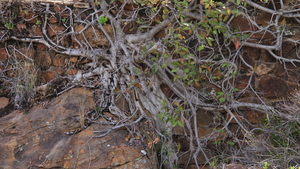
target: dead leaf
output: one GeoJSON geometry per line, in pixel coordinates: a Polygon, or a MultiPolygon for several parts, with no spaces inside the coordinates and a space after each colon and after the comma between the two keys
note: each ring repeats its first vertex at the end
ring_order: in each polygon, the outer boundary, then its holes
{"type": "Polygon", "coordinates": [[[126,143],[127,142],[132,138],[131,134],[128,134],[125,138],[126,143]]]}
{"type": "Polygon", "coordinates": [[[147,147],[151,149],[153,145],[153,142],[151,140],[149,143],[148,141],[147,147]]]}
{"type": "Polygon", "coordinates": [[[184,64],[182,63],[184,63],[184,59],[182,58],[180,58],[180,63],[184,64]]]}
{"type": "Polygon", "coordinates": [[[158,137],[156,137],[153,142],[155,144],[157,144],[160,140],[160,138],[158,137]]]}
{"type": "Polygon", "coordinates": [[[139,88],[141,88],[143,87],[139,84],[141,83],[137,83],[133,86],[139,88]]]}
{"type": "Polygon", "coordinates": [[[231,40],[235,46],[236,50],[237,49],[239,48],[241,44],[239,40],[236,38],[235,38],[231,40]]]}

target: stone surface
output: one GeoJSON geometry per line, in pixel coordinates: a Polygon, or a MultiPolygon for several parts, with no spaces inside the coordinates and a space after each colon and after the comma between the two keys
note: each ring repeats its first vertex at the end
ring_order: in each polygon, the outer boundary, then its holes
{"type": "Polygon", "coordinates": [[[29,58],[30,59],[34,59],[35,52],[36,52],[33,47],[23,47],[25,48],[17,49],[16,53],[15,51],[15,56],[19,59],[24,60],[29,58]]]}
{"type": "MultiPolygon", "coordinates": [[[[92,47],[110,46],[110,44],[107,38],[101,30],[99,30],[95,25],[92,29],[92,27],[88,27],[87,29],[83,31],[84,36],[86,37],[84,39],[83,35],[78,35],[76,36],[77,40],[81,41],[85,41],[85,39],[86,38],[92,47]]],[[[111,25],[107,24],[103,25],[103,27],[106,31],[108,34],[112,39],[113,41],[113,29],[111,25]]],[[[76,25],[75,27],[75,31],[78,32],[79,32],[85,27],[82,25],[76,25]]],[[[73,42],[76,43],[75,39],[73,39],[73,42]]]]}
{"type": "Polygon", "coordinates": [[[247,73],[244,75],[242,75],[238,76],[234,84],[234,87],[240,90],[242,90],[246,88],[249,84],[250,82],[252,86],[253,84],[254,86],[254,83],[255,79],[250,77],[249,75],[252,75],[247,73]]]}
{"type": "Polygon", "coordinates": [[[52,25],[48,27],[47,32],[49,37],[52,37],[63,32],[65,29],[63,26],[52,25]]]}
{"type": "Polygon", "coordinates": [[[55,78],[55,76],[54,72],[53,72],[49,70],[50,71],[46,71],[42,72],[42,78],[45,82],[49,82],[55,78]]]}
{"type": "Polygon", "coordinates": [[[300,75],[300,68],[299,70],[300,65],[296,63],[295,62],[296,67],[290,63],[286,63],[282,64],[281,63],[277,63],[276,67],[274,71],[275,76],[279,77],[286,80],[292,81],[296,83],[298,83],[300,80],[299,73],[300,75]]]}
{"type": "Polygon", "coordinates": [[[95,106],[92,91],[81,88],[75,88],[50,101],[45,110],[42,106],[35,106],[27,112],[15,111],[8,115],[0,118],[0,133],[1,139],[0,150],[0,168],[10,169],[27,168],[120,168],[153,168],[148,158],[141,153],[143,146],[128,146],[124,138],[129,133],[125,130],[117,130],[106,136],[101,138],[92,138],[94,131],[101,131],[106,130],[111,127],[97,124],[93,124],[86,129],[75,135],[65,135],[64,132],[74,129],[80,126],[79,122],[75,119],[82,113],[88,109],[95,106]]]}
{"type": "Polygon", "coordinates": [[[75,63],[78,62],[78,57],[70,57],[69,61],[70,59],[70,63],[71,62],[75,63]]]}
{"type": "Polygon", "coordinates": [[[34,25],[31,27],[31,34],[34,36],[41,36],[42,34],[42,30],[40,26],[34,25]]]}
{"type": "Polygon", "coordinates": [[[58,54],[54,57],[53,61],[53,65],[57,67],[61,67],[65,65],[65,63],[66,59],[64,55],[58,54]]]}
{"type": "Polygon", "coordinates": [[[47,49],[47,46],[41,43],[39,43],[36,45],[38,49],[43,50],[47,49]]]}
{"type": "Polygon", "coordinates": [[[244,165],[240,164],[226,164],[224,168],[225,169],[246,169],[246,167],[244,165]]]}
{"type": "Polygon", "coordinates": [[[226,133],[224,132],[218,132],[219,129],[221,129],[221,127],[214,127],[214,116],[217,116],[212,113],[207,111],[204,111],[199,109],[197,112],[197,129],[199,138],[203,138],[211,139],[214,141],[223,140],[226,133]]]}
{"type": "Polygon", "coordinates": [[[44,70],[49,69],[51,65],[52,61],[51,57],[48,51],[43,51],[37,50],[37,55],[36,53],[37,57],[36,55],[35,61],[37,64],[37,66],[44,70]]]}
{"type": "Polygon", "coordinates": [[[5,108],[9,103],[9,99],[5,97],[0,97],[0,109],[5,108]]]}
{"type": "Polygon", "coordinates": [[[280,98],[287,97],[290,91],[290,90],[287,83],[282,79],[277,77],[274,77],[269,75],[265,75],[261,77],[257,85],[257,91],[262,93],[261,95],[266,98],[280,98]]]}
{"type": "MultiPolygon", "coordinates": [[[[202,147],[202,151],[200,151],[196,159],[198,164],[205,164],[207,162],[205,156],[209,159],[212,158],[212,153],[209,149],[203,148],[202,147]],[[204,151],[204,155],[203,153],[204,151]]],[[[184,166],[189,158],[190,158],[190,154],[188,153],[183,153],[185,154],[181,154],[181,157],[179,161],[179,165],[183,165],[184,166]]],[[[195,164],[195,161],[193,157],[190,163],[191,164],[195,164]]]]}
{"type": "Polygon", "coordinates": [[[5,48],[0,48],[0,61],[3,60],[7,60],[8,58],[7,52],[6,52],[5,48]]]}
{"type": "Polygon", "coordinates": [[[275,64],[267,63],[261,63],[257,65],[255,73],[259,76],[267,74],[273,71],[275,67],[275,64]]]}
{"type": "MultiPolygon", "coordinates": [[[[256,124],[262,122],[262,120],[266,118],[266,114],[259,112],[246,108],[240,108],[240,113],[233,112],[234,115],[236,115],[236,117],[238,120],[242,120],[244,118],[248,121],[253,124],[256,124]]],[[[262,104],[266,104],[266,102],[264,103],[261,102],[263,101],[256,97],[246,97],[244,98],[238,99],[239,102],[250,103],[262,104]]],[[[235,119],[232,119],[231,123],[237,123],[235,119]]],[[[228,113],[227,115],[227,119],[229,119],[231,117],[228,113]]]]}
{"type": "Polygon", "coordinates": [[[67,74],[69,75],[73,75],[77,74],[78,69],[74,68],[74,69],[67,70],[67,74]]]}
{"type": "Polygon", "coordinates": [[[37,19],[37,15],[36,17],[33,12],[28,12],[28,14],[25,14],[25,18],[27,23],[36,23],[37,19]]]}

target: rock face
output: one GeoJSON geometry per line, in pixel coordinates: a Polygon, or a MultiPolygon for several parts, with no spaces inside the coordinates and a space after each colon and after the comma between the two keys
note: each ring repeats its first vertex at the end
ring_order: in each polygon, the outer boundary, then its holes
{"type": "Polygon", "coordinates": [[[48,105],[40,106],[36,106],[27,112],[15,111],[8,115],[0,118],[0,133],[1,139],[0,150],[0,168],[10,169],[25,168],[107,168],[111,167],[120,168],[154,168],[151,164],[149,159],[140,152],[145,148],[141,145],[129,146],[124,139],[128,133],[126,130],[117,130],[107,136],[100,138],[93,138],[95,131],[101,131],[106,130],[111,127],[98,124],[93,124],[79,133],[74,135],[66,135],[63,133],[81,126],[76,119],[89,108],[95,106],[92,91],[81,88],[75,88],[60,96],[51,100],[48,105]]]}

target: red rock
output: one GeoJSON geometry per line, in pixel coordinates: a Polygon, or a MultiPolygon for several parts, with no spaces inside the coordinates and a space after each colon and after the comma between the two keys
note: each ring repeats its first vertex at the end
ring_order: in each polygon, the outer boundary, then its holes
{"type": "Polygon", "coordinates": [[[0,48],[0,61],[3,60],[7,60],[8,59],[8,55],[5,49],[6,48],[0,48]]]}
{"type": "Polygon", "coordinates": [[[52,23],[57,23],[58,21],[58,20],[55,16],[51,16],[53,17],[49,18],[49,23],[54,24],[52,23]]]}
{"type": "Polygon", "coordinates": [[[34,36],[42,36],[42,30],[40,26],[34,25],[31,27],[32,32],[34,36]]]}
{"type": "Polygon", "coordinates": [[[263,93],[260,95],[266,98],[284,98],[289,96],[290,90],[288,85],[285,80],[281,79],[282,78],[275,77],[268,75],[264,75],[259,79],[256,90],[257,91],[260,93],[263,93]]]}
{"type": "Polygon", "coordinates": [[[9,99],[5,97],[0,97],[0,109],[4,108],[5,107],[9,104],[9,99]]]}
{"type": "Polygon", "coordinates": [[[69,13],[62,13],[59,15],[63,18],[69,18],[70,17],[69,13]]]}
{"type": "Polygon", "coordinates": [[[123,32],[126,34],[133,34],[137,32],[138,26],[135,22],[126,22],[126,23],[123,28],[123,32]]]}
{"type": "Polygon", "coordinates": [[[65,65],[65,63],[66,59],[64,55],[58,54],[54,57],[53,62],[53,66],[60,67],[66,66],[65,65]]]}
{"type": "MultiPolygon", "coordinates": [[[[232,112],[233,116],[235,116],[231,119],[230,123],[234,123],[235,125],[237,123],[236,118],[239,122],[240,121],[244,118],[242,116],[235,112],[232,112]]],[[[226,121],[229,121],[231,117],[232,116],[228,113],[226,113],[226,121]]]]}
{"type": "Polygon", "coordinates": [[[126,4],[124,7],[125,10],[131,10],[132,11],[138,8],[138,5],[136,4],[126,4]]]}
{"type": "Polygon", "coordinates": [[[31,47],[23,47],[25,48],[17,49],[19,50],[15,52],[15,56],[19,59],[24,60],[28,60],[28,58],[33,59],[35,54],[35,50],[31,47]]]}
{"type": "Polygon", "coordinates": [[[198,169],[200,166],[200,169],[211,169],[211,167],[206,165],[202,165],[198,166],[194,164],[190,165],[186,168],[189,169],[198,169]]]}
{"type": "Polygon", "coordinates": [[[55,76],[54,72],[50,71],[44,71],[42,74],[42,78],[47,82],[49,82],[55,78],[55,76]]]}
{"type": "Polygon", "coordinates": [[[104,131],[110,129],[112,126],[96,124],[92,124],[84,130],[74,135],[65,135],[64,132],[80,127],[80,123],[75,119],[80,116],[80,112],[83,113],[90,108],[95,106],[94,96],[92,91],[81,88],[75,88],[53,99],[47,105],[47,110],[41,106],[35,106],[26,113],[19,113],[15,111],[6,116],[0,118],[0,134],[1,139],[0,142],[0,164],[2,168],[29,168],[33,166],[38,166],[38,168],[86,168],[87,166],[90,168],[136,168],[151,169],[155,167],[148,158],[140,152],[144,149],[143,145],[127,146],[125,138],[128,133],[126,130],[116,130],[101,138],[92,138],[94,131],[104,131]]]}
{"type": "Polygon", "coordinates": [[[25,15],[25,19],[28,20],[25,22],[30,23],[36,23],[37,19],[37,14],[36,16],[33,12],[29,12],[27,13],[29,14],[25,15]]]}
{"type": "Polygon", "coordinates": [[[297,67],[296,67],[290,63],[277,63],[275,70],[274,69],[275,76],[280,77],[284,79],[290,80],[295,82],[299,82],[300,81],[299,76],[299,75],[295,69],[299,69],[297,68],[300,67],[300,65],[297,65],[297,63],[295,63],[297,67]],[[287,71],[287,70],[291,70],[292,71],[287,71]],[[295,73],[292,73],[293,72],[295,73]]]}
{"type": "Polygon", "coordinates": [[[36,56],[35,58],[35,62],[39,68],[43,69],[44,70],[49,69],[51,65],[52,61],[51,57],[48,51],[44,50],[40,51],[42,50],[37,50],[36,56]]]}
{"type": "Polygon", "coordinates": [[[56,35],[57,34],[58,34],[62,33],[65,29],[63,26],[51,25],[47,28],[48,36],[51,37],[52,37],[56,35]]]}
{"type": "MultiPolygon", "coordinates": [[[[258,60],[260,57],[261,49],[254,48],[250,47],[243,47],[244,49],[244,54],[247,53],[247,56],[255,60],[258,60]]],[[[243,56],[244,58],[244,55],[243,56]]]]}
{"type": "Polygon", "coordinates": [[[64,74],[65,70],[59,67],[56,67],[55,69],[56,73],[60,75],[64,74]]]}
{"type": "MultiPolygon", "coordinates": [[[[207,158],[211,159],[213,156],[211,150],[210,150],[206,148],[202,148],[202,150],[201,150],[196,158],[198,166],[200,164],[207,164],[207,162],[206,158],[207,158]]],[[[190,154],[189,153],[185,153],[183,154],[178,154],[178,155],[180,158],[178,163],[183,166],[185,166],[187,161],[188,161],[192,164],[189,168],[192,169],[194,163],[195,164],[194,158],[190,158],[190,154]],[[192,160],[190,161],[188,160],[192,160]]],[[[199,167],[194,166],[197,168],[199,167]]],[[[184,168],[186,167],[181,167],[184,168]]],[[[208,168],[203,168],[206,169],[208,168]]],[[[202,169],[202,167],[200,168],[202,169]]]]}
{"type": "Polygon", "coordinates": [[[246,167],[244,165],[240,164],[226,164],[224,169],[246,169],[246,167]]]}
{"type": "Polygon", "coordinates": [[[70,59],[69,60],[74,63],[78,62],[78,57],[70,57],[70,59]]]}
{"type": "Polygon", "coordinates": [[[254,111],[248,110],[250,111],[246,111],[245,114],[245,118],[252,124],[257,124],[262,122],[262,120],[266,118],[266,114],[260,112],[254,111]]]}
{"type": "Polygon", "coordinates": [[[174,92],[172,91],[168,85],[164,84],[163,83],[160,87],[162,91],[165,95],[168,99],[169,98],[173,96],[174,96],[174,92]]]}
{"type": "MultiPolygon", "coordinates": [[[[234,118],[229,122],[232,123],[236,124],[237,123],[236,119],[240,122],[244,119],[245,119],[251,123],[252,124],[256,124],[261,123],[264,118],[265,120],[265,116],[266,117],[264,113],[262,113],[248,109],[244,109],[246,110],[243,110],[243,114],[242,115],[237,113],[233,112],[234,118]]],[[[226,116],[227,114],[227,119],[228,121],[231,117],[230,114],[227,113],[226,116]]]]}
{"type": "MultiPolygon", "coordinates": [[[[87,41],[89,41],[90,45],[93,47],[110,46],[110,43],[104,33],[95,26],[92,28],[93,27],[89,27],[84,31],[83,32],[84,34],[85,38],[83,36],[81,35],[76,35],[78,41],[85,41],[85,39],[86,38],[87,41]]],[[[112,26],[109,24],[104,24],[103,27],[111,38],[113,41],[114,34],[112,26]]],[[[80,32],[84,27],[83,25],[75,25],[75,32],[80,32]]],[[[77,43],[76,40],[73,39],[72,41],[73,43],[77,43]]]]}
{"type": "Polygon", "coordinates": [[[157,39],[161,39],[165,37],[165,31],[160,31],[153,36],[157,39]]]}
{"type": "Polygon", "coordinates": [[[37,44],[37,48],[41,50],[45,50],[47,48],[46,45],[39,43],[37,44]]]}
{"type": "Polygon", "coordinates": [[[78,69],[74,68],[74,69],[69,70],[66,72],[70,75],[74,75],[77,74],[78,69]]]}
{"type": "Polygon", "coordinates": [[[257,67],[256,66],[256,70],[255,73],[259,76],[267,74],[273,71],[275,67],[275,64],[263,63],[259,63],[257,67]]]}
{"type": "Polygon", "coordinates": [[[255,61],[253,57],[247,53],[243,53],[242,57],[244,61],[239,61],[241,63],[241,67],[246,69],[247,70],[251,69],[244,63],[244,62],[253,67],[254,67],[255,63],[255,61]]]}
{"type": "Polygon", "coordinates": [[[241,90],[245,89],[248,85],[250,82],[252,86],[253,85],[254,79],[254,78],[251,79],[253,80],[249,82],[250,78],[250,76],[244,75],[237,77],[236,81],[235,79],[234,87],[240,90],[241,90]]]}
{"type": "Polygon", "coordinates": [[[213,118],[214,114],[211,112],[206,111],[198,109],[196,113],[197,117],[197,129],[199,138],[205,138],[209,139],[208,136],[212,137],[210,138],[216,137],[213,141],[223,140],[225,135],[225,132],[218,132],[217,130],[221,129],[221,127],[213,128],[215,127],[209,127],[210,124],[214,123],[214,119],[213,118]],[[212,133],[214,133],[213,135],[209,135],[212,133]]]}

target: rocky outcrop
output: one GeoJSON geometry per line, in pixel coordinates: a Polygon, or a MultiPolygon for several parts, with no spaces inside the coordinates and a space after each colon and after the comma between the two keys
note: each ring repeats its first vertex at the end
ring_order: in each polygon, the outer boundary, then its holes
{"type": "Polygon", "coordinates": [[[107,168],[111,167],[118,168],[154,168],[149,160],[141,151],[145,148],[141,145],[129,145],[125,140],[126,135],[128,134],[126,130],[118,130],[102,138],[94,138],[95,134],[94,131],[101,131],[106,130],[111,127],[98,124],[92,124],[84,130],[74,135],[65,135],[64,132],[80,127],[80,123],[77,119],[87,110],[95,106],[92,91],[81,88],[75,88],[60,96],[52,99],[49,103],[35,106],[27,112],[17,110],[0,119],[0,134],[1,138],[0,143],[0,168],[10,169],[25,168],[107,168]]]}

